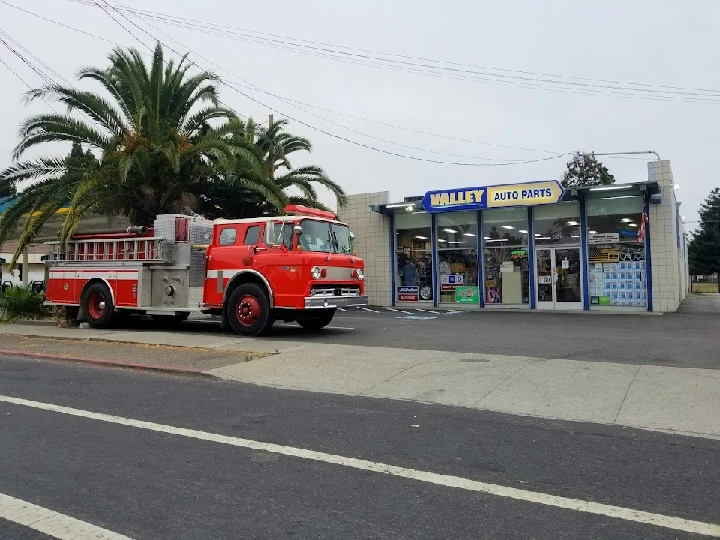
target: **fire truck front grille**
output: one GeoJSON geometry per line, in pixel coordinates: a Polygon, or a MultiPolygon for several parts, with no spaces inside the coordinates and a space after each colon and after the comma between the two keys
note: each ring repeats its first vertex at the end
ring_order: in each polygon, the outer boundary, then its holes
{"type": "Polygon", "coordinates": [[[313,287],[311,289],[310,295],[316,297],[327,297],[340,296],[355,297],[360,296],[359,286],[349,286],[345,285],[341,286],[324,285],[313,287]]]}

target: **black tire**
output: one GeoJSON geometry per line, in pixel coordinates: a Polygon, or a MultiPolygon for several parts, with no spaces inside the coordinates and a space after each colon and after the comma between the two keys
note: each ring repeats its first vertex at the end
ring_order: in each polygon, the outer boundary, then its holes
{"type": "Polygon", "coordinates": [[[114,307],[111,292],[107,285],[103,283],[94,283],[88,287],[84,294],[83,303],[84,316],[86,320],[92,328],[100,329],[109,327],[112,323],[114,318],[114,307]]]}
{"type": "Polygon", "coordinates": [[[269,299],[267,294],[263,287],[254,283],[247,283],[239,286],[232,292],[225,307],[229,323],[235,332],[242,335],[256,336],[268,331],[272,326],[274,320],[271,313],[269,299]]]}
{"type": "Polygon", "coordinates": [[[331,309],[327,310],[324,310],[316,315],[311,317],[299,319],[297,322],[302,327],[307,330],[316,331],[321,329],[328,325],[332,320],[336,311],[335,309],[331,309]]]}

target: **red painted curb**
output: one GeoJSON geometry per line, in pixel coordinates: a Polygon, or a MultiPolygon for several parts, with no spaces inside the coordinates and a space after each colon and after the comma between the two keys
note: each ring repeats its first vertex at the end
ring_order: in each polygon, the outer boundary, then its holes
{"type": "Polygon", "coordinates": [[[208,377],[214,377],[213,375],[206,373],[201,370],[192,368],[180,368],[168,366],[148,364],[128,363],[103,359],[53,355],[49,354],[24,351],[0,349],[0,355],[25,357],[46,360],[62,361],[80,363],[85,363],[110,367],[118,367],[131,369],[190,375],[208,377]]]}

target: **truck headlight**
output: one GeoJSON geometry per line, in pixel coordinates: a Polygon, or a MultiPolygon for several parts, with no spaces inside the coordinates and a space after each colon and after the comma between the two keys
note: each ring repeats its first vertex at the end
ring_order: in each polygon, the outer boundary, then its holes
{"type": "Polygon", "coordinates": [[[353,273],[355,278],[359,280],[363,280],[364,278],[364,273],[362,269],[356,269],[353,273]]]}
{"type": "Polygon", "coordinates": [[[311,269],[311,275],[313,279],[320,279],[321,275],[321,270],[320,268],[316,266],[311,269]]]}

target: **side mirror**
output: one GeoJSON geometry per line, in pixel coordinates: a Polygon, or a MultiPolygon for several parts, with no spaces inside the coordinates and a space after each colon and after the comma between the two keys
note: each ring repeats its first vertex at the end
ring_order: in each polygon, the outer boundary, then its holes
{"type": "Polygon", "coordinates": [[[303,230],[301,225],[295,225],[293,228],[293,233],[298,236],[302,234],[303,230]]]}
{"type": "Polygon", "coordinates": [[[350,230],[349,235],[350,240],[354,240],[355,238],[355,236],[353,232],[351,231],[350,230]]]}

